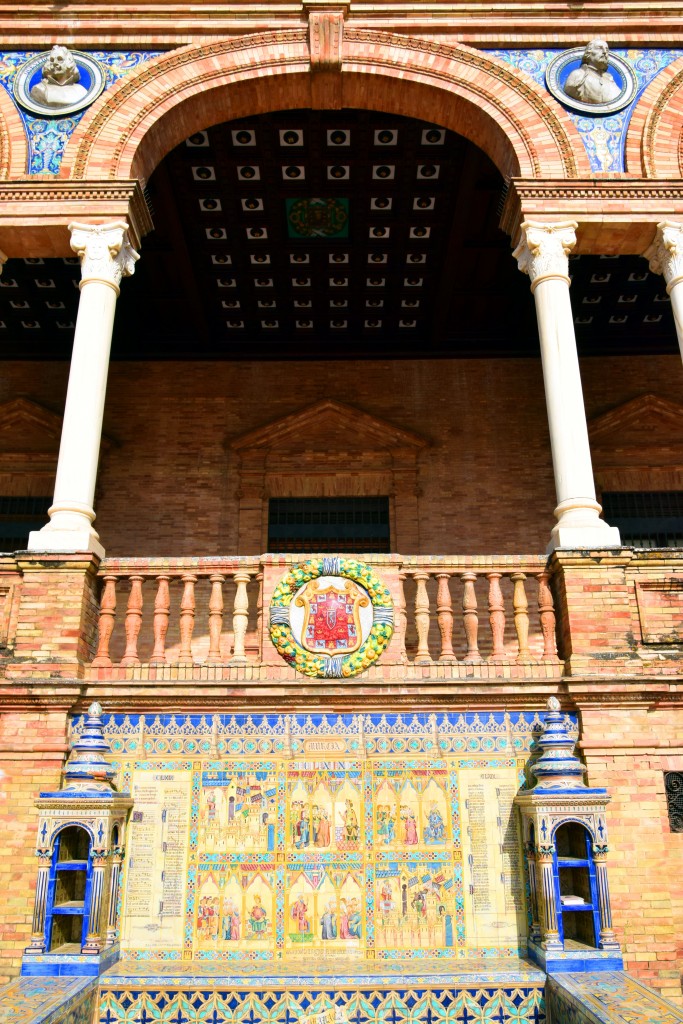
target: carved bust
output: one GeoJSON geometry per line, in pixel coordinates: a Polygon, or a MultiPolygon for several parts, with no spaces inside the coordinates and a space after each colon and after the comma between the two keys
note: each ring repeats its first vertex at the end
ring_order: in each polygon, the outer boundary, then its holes
{"type": "Polygon", "coordinates": [[[604,40],[594,39],[585,46],[581,67],[571,72],[565,82],[564,89],[567,95],[583,103],[594,105],[609,103],[617,99],[622,90],[609,71],[609,46],[604,40]]]}
{"type": "Polygon", "coordinates": [[[53,108],[69,107],[80,102],[87,94],[86,88],[80,84],[80,74],[74,58],[67,48],[56,44],[52,49],[42,68],[42,78],[30,89],[30,97],[36,102],[53,108]]]}

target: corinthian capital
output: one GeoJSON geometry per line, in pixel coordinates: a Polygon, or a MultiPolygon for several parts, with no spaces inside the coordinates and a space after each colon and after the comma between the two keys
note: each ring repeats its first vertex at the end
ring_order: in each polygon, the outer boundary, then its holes
{"type": "Polygon", "coordinates": [[[125,222],[114,222],[109,224],[93,225],[74,223],[69,225],[71,236],[71,248],[80,257],[82,278],[81,285],[88,281],[99,281],[113,287],[117,292],[122,278],[133,274],[135,262],[139,259],[139,255],[130,244],[127,234],[128,227],[125,222]]]}
{"type": "Polygon", "coordinates": [[[575,246],[577,222],[567,221],[555,223],[545,223],[526,221],[521,226],[521,239],[512,256],[517,259],[519,269],[530,276],[532,287],[541,279],[547,277],[560,277],[568,280],[568,255],[575,246]]]}
{"type": "Polygon", "coordinates": [[[683,274],[683,223],[664,221],[657,224],[657,231],[654,241],[642,255],[649,261],[649,269],[654,273],[663,275],[668,286],[683,274]]]}

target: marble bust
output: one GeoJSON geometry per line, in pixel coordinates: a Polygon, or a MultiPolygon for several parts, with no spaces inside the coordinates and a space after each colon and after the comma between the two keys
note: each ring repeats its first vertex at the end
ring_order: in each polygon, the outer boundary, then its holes
{"type": "Polygon", "coordinates": [[[30,90],[30,97],[36,102],[52,108],[66,108],[78,103],[86,97],[87,90],[80,82],[80,74],[74,58],[65,46],[55,45],[42,66],[42,78],[30,90]]]}
{"type": "Polygon", "coordinates": [[[609,46],[604,40],[594,39],[586,45],[582,59],[581,67],[571,72],[564,85],[564,90],[567,95],[583,103],[593,105],[609,103],[617,99],[622,90],[609,71],[609,46]]]}

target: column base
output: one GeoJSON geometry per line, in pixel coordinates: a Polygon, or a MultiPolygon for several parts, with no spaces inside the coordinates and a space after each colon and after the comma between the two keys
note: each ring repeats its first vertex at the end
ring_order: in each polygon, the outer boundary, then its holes
{"type": "Polygon", "coordinates": [[[619,531],[617,527],[612,527],[598,519],[597,523],[586,525],[563,526],[560,522],[553,528],[546,553],[550,554],[560,548],[584,550],[600,550],[606,548],[620,548],[622,545],[619,531]]]}
{"type": "Polygon", "coordinates": [[[77,529],[55,529],[48,524],[40,530],[30,532],[27,550],[37,552],[90,552],[96,554],[101,560],[105,555],[105,551],[94,529],[85,527],[77,529]]]}

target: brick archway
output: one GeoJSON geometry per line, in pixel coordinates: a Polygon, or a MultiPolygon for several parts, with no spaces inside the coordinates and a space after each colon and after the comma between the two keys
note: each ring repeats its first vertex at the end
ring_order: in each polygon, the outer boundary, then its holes
{"type": "Polygon", "coordinates": [[[25,129],[18,111],[12,100],[6,91],[0,87],[0,180],[13,180],[22,178],[27,174],[28,154],[28,146],[25,129]]]}
{"type": "Polygon", "coordinates": [[[626,140],[626,169],[631,174],[642,175],[648,178],[680,178],[683,173],[683,58],[679,58],[659,73],[644,91],[631,117],[626,140]]]}
{"type": "MultiPolygon", "coordinates": [[[[307,30],[303,28],[179,49],[150,62],[108,91],[81,122],[68,148],[60,176],[76,179],[147,179],[166,153],[194,132],[224,121],[275,110],[315,107],[312,85],[318,73],[312,70],[307,30]]],[[[566,113],[527,75],[483,53],[464,46],[448,47],[386,33],[348,28],[344,35],[339,75],[338,106],[379,110],[433,121],[466,137],[486,152],[504,176],[571,178],[590,174],[588,160],[579,137],[566,113]]]]}

